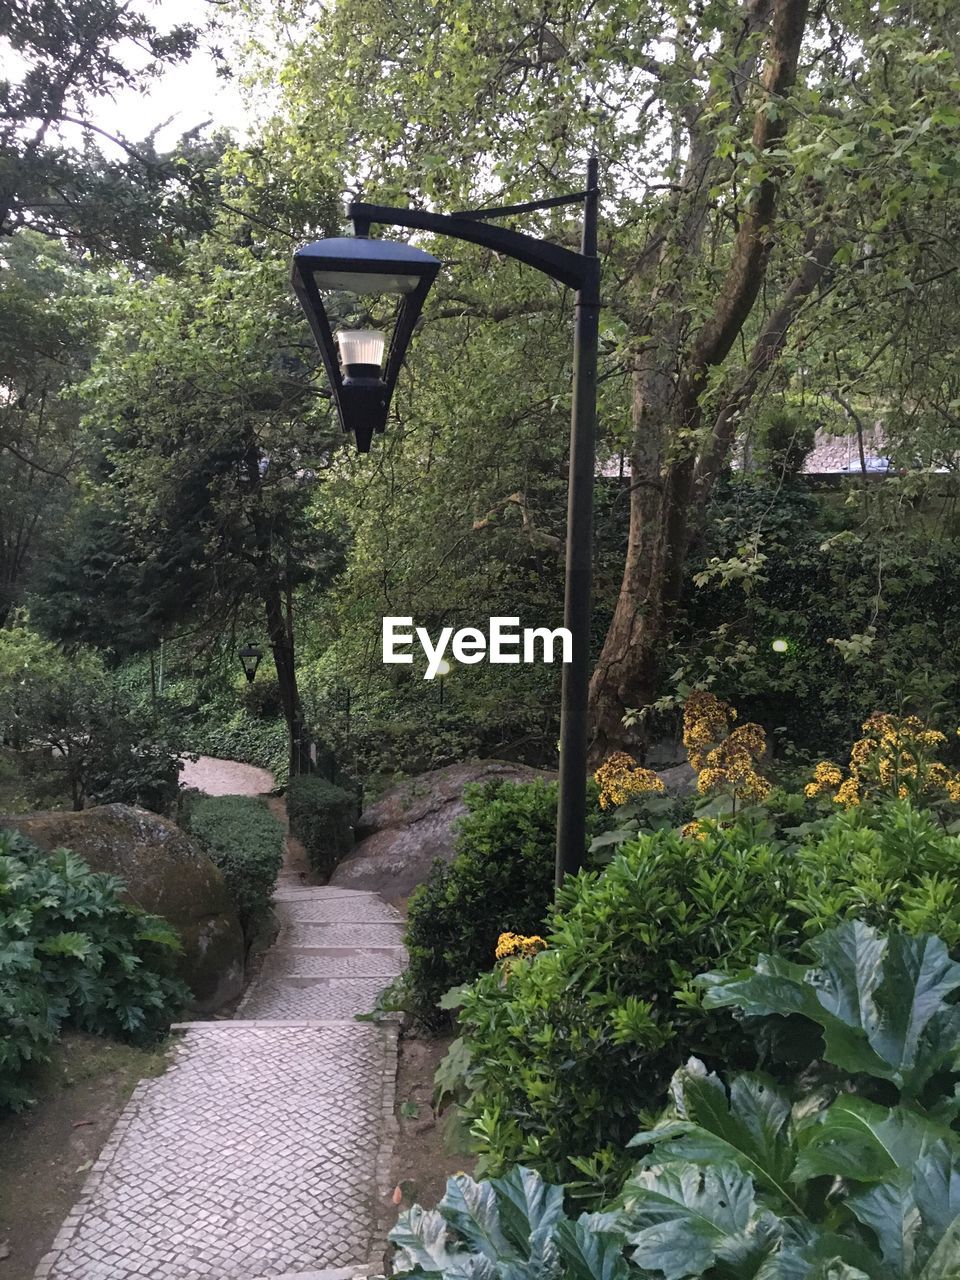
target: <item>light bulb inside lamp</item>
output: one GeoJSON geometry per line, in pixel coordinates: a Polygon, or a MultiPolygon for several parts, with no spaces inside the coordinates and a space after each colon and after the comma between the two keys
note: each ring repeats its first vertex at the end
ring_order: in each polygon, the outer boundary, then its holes
{"type": "Polygon", "coordinates": [[[341,362],[346,377],[380,378],[380,374],[385,343],[385,334],[375,330],[341,330],[336,334],[341,362]]]}

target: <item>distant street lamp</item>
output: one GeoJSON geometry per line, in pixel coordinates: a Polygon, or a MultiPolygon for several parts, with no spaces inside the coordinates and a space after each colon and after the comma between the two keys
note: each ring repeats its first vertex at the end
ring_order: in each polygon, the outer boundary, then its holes
{"type": "Polygon", "coordinates": [[[451,668],[450,662],[446,659],[441,659],[437,667],[437,673],[439,677],[439,704],[442,708],[444,701],[444,687],[446,677],[450,674],[451,668]]]}
{"type": "Polygon", "coordinates": [[[594,487],[598,332],[600,304],[600,263],[597,255],[599,200],[597,159],[590,158],[585,191],[522,204],[447,214],[353,202],[346,212],[354,226],[354,237],[320,240],[304,246],[294,256],[292,283],[319,347],[343,430],[355,433],[359,451],[368,453],[374,433],[384,431],[392,392],[424,301],[441,265],[440,260],[409,245],[369,239],[372,223],[404,227],[472,242],[519,261],[576,290],[574,336],[573,387],[569,464],[564,619],[572,639],[572,660],[563,667],[562,685],[556,883],[582,866],[586,840],[586,779],[594,487]],[[493,224],[487,220],[571,204],[584,204],[581,253],[493,224]],[[323,297],[336,312],[335,295],[344,292],[360,295],[400,295],[401,303],[384,367],[386,336],[376,329],[344,327],[334,334],[323,297]]]}
{"type": "Polygon", "coordinates": [[[248,642],[237,651],[239,655],[248,684],[254,681],[259,664],[263,656],[262,650],[256,645],[248,642]]]}

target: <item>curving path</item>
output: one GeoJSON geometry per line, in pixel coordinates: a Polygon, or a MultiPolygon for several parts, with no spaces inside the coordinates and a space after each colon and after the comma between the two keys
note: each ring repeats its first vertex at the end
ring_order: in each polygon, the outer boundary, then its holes
{"type": "MultiPolygon", "coordinates": [[[[401,916],[375,894],[303,884],[294,853],[288,859],[274,895],[281,931],[232,1021],[182,1023],[173,1062],[166,1075],[140,1083],[88,1178],[80,1199],[36,1273],[37,1280],[268,1280],[301,1276],[337,1280],[382,1271],[393,1142],[397,1024],[356,1022],[403,963],[401,916]]],[[[235,776],[215,767],[232,762],[207,761],[207,778],[235,776]]]]}
{"type": "Polygon", "coordinates": [[[268,770],[251,765],[207,756],[201,756],[195,761],[182,756],[183,766],[180,776],[180,784],[186,788],[196,788],[211,796],[226,795],[259,795],[271,792],[275,785],[274,777],[268,770]]]}

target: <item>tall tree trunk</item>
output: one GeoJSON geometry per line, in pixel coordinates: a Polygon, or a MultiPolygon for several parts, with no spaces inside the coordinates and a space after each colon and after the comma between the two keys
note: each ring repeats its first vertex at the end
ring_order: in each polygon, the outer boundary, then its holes
{"type": "Polygon", "coordinates": [[[255,440],[251,439],[246,456],[246,476],[251,498],[251,520],[257,551],[257,569],[269,640],[277,677],[282,710],[288,728],[290,777],[306,771],[306,748],[303,710],[297,683],[291,595],[285,584],[285,576],[275,562],[270,519],[257,504],[263,486],[260,468],[260,451],[255,440]]]}
{"type": "MultiPolygon", "coordinates": [[[[693,338],[685,340],[679,320],[665,318],[664,296],[652,296],[650,311],[660,338],[640,353],[633,379],[633,443],[631,454],[630,523],[624,573],[616,609],[591,684],[592,761],[602,759],[610,750],[637,745],[621,724],[625,709],[650,703],[655,695],[661,648],[669,632],[680,593],[683,565],[689,543],[697,460],[692,441],[702,427],[701,397],[710,369],[724,361],[754,305],[765,276],[778,189],[777,164],[771,157],[739,221],[729,265],[711,314],[693,338]]],[[[753,119],[752,151],[758,157],[778,148],[786,128],[786,113],[780,101],[793,84],[807,15],[807,0],[775,0],[771,7],[760,98],[753,119]]],[[[683,256],[700,246],[681,230],[672,236],[668,252],[683,256]]],[[[699,175],[690,202],[706,216],[708,184],[699,175]]],[[[699,225],[688,206],[685,224],[699,225]]],[[[682,315],[683,307],[674,306],[674,316],[682,315]]],[[[691,154],[699,147],[694,137],[691,154]]]]}
{"type": "Polygon", "coordinates": [[[266,583],[263,595],[268,635],[277,675],[281,704],[289,735],[289,768],[291,776],[296,776],[304,771],[304,755],[306,747],[304,740],[304,719],[297,681],[293,640],[287,626],[281,589],[273,583],[266,583]]]}

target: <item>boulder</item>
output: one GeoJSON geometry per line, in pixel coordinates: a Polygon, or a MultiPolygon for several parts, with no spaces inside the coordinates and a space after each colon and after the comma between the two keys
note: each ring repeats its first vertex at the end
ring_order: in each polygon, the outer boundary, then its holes
{"type": "Polygon", "coordinates": [[[2,825],[16,829],[39,848],[49,852],[65,847],[84,859],[93,870],[122,877],[126,885],[124,899],[166,919],[180,934],[184,947],[179,974],[193,992],[197,1011],[209,1014],[242,992],[244,972],[244,940],[236,910],[219,870],[177,825],[149,811],[120,804],[109,804],[80,812],[50,811],[0,819],[2,825]]]}
{"type": "Polygon", "coordinates": [[[332,874],[330,885],[375,891],[389,899],[405,898],[424,880],[435,858],[453,860],[456,822],[466,810],[462,792],[468,784],[495,781],[527,782],[539,779],[549,782],[556,774],[501,760],[484,760],[458,764],[421,774],[388,792],[362,812],[355,828],[358,843],[332,874]]]}
{"type": "Polygon", "coordinates": [[[685,798],[697,793],[697,772],[685,761],[672,767],[659,770],[659,777],[664,784],[666,795],[676,798],[685,798]]]}

